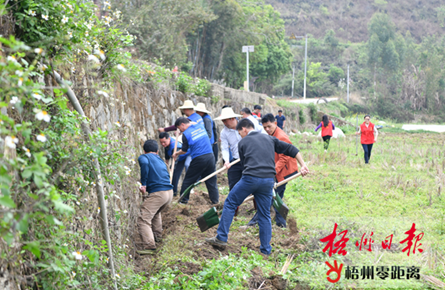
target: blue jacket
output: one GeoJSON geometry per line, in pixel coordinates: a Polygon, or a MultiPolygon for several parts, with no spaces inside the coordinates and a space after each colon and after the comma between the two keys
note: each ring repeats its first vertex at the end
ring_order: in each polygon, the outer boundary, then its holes
{"type": "Polygon", "coordinates": [[[189,120],[193,122],[196,122],[198,124],[203,124],[203,120],[201,116],[195,112],[196,113],[194,113],[188,117],[189,120]]]}
{"type": "MultiPolygon", "coordinates": [[[[172,156],[173,154],[176,141],[174,138],[170,137],[170,145],[166,148],[166,159],[169,160],[172,156]]],[[[186,159],[189,154],[190,156],[190,150],[188,150],[186,154],[180,155],[177,159],[177,161],[182,161],[186,159]]],[[[177,149],[178,152],[181,148],[182,150],[182,146],[181,142],[178,142],[177,149]]]]}
{"type": "Polygon", "coordinates": [[[206,130],[202,124],[191,124],[188,129],[183,132],[183,138],[186,138],[186,141],[183,143],[187,142],[190,153],[192,158],[196,158],[196,157],[210,153],[214,154],[213,153],[212,146],[208,137],[206,130]]]}
{"type": "Polygon", "coordinates": [[[216,130],[214,122],[211,117],[207,114],[206,114],[201,118],[206,118],[210,120],[212,125],[212,134],[210,139],[210,143],[213,144],[215,143],[216,130]]]}
{"type": "Polygon", "coordinates": [[[170,176],[166,165],[162,159],[156,154],[152,153],[147,153],[139,156],[138,161],[140,166],[141,174],[141,184],[146,187],[146,191],[149,193],[161,191],[165,191],[173,189],[173,187],[170,182],[170,176]]]}

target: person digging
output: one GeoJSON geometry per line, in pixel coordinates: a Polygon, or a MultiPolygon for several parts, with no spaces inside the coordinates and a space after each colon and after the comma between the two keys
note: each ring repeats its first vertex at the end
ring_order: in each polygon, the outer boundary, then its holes
{"type": "MultiPolygon", "coordinates": [[[[275,177],[277,182],[280,182],[298,173],[298,165],[296,159],[286,155],[282,154],[275,153],[275,165],[276,175],[275,177]]],[[[271,136],[275,137],[281,141],[292,144],[288,136],[282,129],[278,127],[277,122],[274,116],[270,112],[261,119],[263,127],[267,133],[271,136]]],[[[286,228],[286,220],[275,208],[275,221],[277,226],[284,228],[286,228]]],[[[287,184],[283,184],[276,189],[276,193],[283,199],[285,190],[287,184]]],[[[247,225],[248,226],[255,226],[258,222],[258,211],[247,225]]]]}
{"type": "Polygon", "coordinates": [[[225,201],[216,237],[205,239],[206,242],[214,246],[224,248],[227,244],[229,230],[237,207],[252,193],[257,203],[258,215],[259,233],[261,245],[260,250],[263,255],[270,256],[272,248],[270,242],[272,235],[272,231],[270,215],[270,207],[272,203],[273,189],[275,183],[274,178],[276,174],[275,167],[275,152],[297,158],[302,165],[301,174],[306,175],[309,171],[296,147],[271,136],[254,131],[254,125],[249,119],[243,119],[238,123],[236,128],[243,139],[238,144],[238,150],[240,158],[244,168],[242,177],[238,183],[233,187],[225,201]]]}
{"type": "Polygon", "coordinates": [[[170,182],[170,176],[166,165],[162,159],[158,156],[158,143],[154,140],[147,140],[143,146],[144,154],[138,157],[141,173],[141,185],[140,190],[143,195],[143,201],[140,214],[137,221],[138,230],[141,237],[142,243],[141,250],[136,251],[142,255],[153,253],[156,249],[156,243],[162,239],[162,225],[161,212],[171,203],[173,196],[173,187],[170,182]]]}
{"type": "MultiPolygon", "coordinates": [[[[182,143],[182,149],[176,152],[173,156],[173,158],[177,158],[189,150],[192,160],[186,174],[182,184],[180,193],[181,197],[179,203],[182,204],[187,204],[189,199],[189,192],[185,192],[187,188],[197,182],[201,176],[207,176],[215,172],[215,160],[209,138],[203,125],[190,122],[187,118],[181,117],[176,120],[175,125],[183,134],[182,143]]],[[[205,182],[212,204],[219,204],[219,194],[217,184],[217,177],[215,176],[205,181],[205,182]]]]}

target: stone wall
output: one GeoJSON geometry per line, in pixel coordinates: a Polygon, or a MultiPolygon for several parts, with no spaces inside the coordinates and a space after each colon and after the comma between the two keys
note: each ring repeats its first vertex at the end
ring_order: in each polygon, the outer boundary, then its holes
{"type": "MultiPolygon", "coordinates": [[[[167,87],[154,88],[151,84],[137,85],[126,83],[121,83],[116,86],[114,93],[107,98],[103,97],[89,105],[84,109],[91,122],[93,130],[99,128],[109,131],[112,138],[128,138],[128,143],[139,149],[146,139],[157,139],[158,133],[157,128],[171,126],[181,113],[177,108],[181,106],[185,100],[189,99],[193,101],[195,105],[199,102],[205,103],[213,118],[220,116],[221,108],[225,105],[230,105],[237,114],[242,108],[247,107],[253,110],[253,106],[257,104],[261,105],[263,114],[270,113],[276,114],[280,108],[274,100],[263,94],[232,89],[212,84],[209,97],[202,97],[191,95],[186,95],[178,91],[174,91],[167,87]],[[121,129],[115,125],[116,121],[128,128],[126,137],[121,134],[121,129]]],[[[292,116],[288,116],[286,132],[298,127],[298,110],[286,108],[286,111],[293,110],[292,116]]],[[[219,133],[223,127],[222,121],[215,121],[219,133]]],[[[136,157],[141,152],[134,152],[136,157]]]]}

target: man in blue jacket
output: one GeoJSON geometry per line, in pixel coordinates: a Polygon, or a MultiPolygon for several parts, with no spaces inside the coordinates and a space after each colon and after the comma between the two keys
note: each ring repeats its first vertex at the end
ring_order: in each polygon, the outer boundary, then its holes
{"type": "MultiPolygon", "coordinates": [[[[176,120],[175,125],[183,134],[182,143],[182,149],[173,156],[177,157],[184,154],[189,150],[192,160],[186,174],[182,184],[180,194],[182,195],[188,187],[198,181],[199,177],[203,178],[215,171],[215,160],[209,138],[203,125],[190,122],[186,117],[181,117],[176,120]]],[[[214,176],[205,182],[212,204],[218,204],[219,200],[219,196],[216,176],[214,176]]],[[[182,204],[187,204],[189,199],[189,193],[179,202],[182,204]]]]}
{"type": "MultiPolygon", "coordinates": [[[[187,153],[183,155],[179,156],[179,158],[175,160],[175,165],[172,182],[173,188],[174,196],[177,196],[177,185],[179,181],[181,175],[184,168],[187,172],[188,166],[184,163],[186,163],[186,159],[190,154],[189,150],[187,153]]],[[[164,147],[165,151],[165,158],[167,162],[171,159],[174,152],[175,145],[177,141],[172,137],[170,137],[168,133],[164,132],[159,134],[160,143],[164,147]]],[[[182,149],[182,143],[178,141],[177,150],[178,151],[182,149]]]]}
{"type": "Polygon", "coordinates": [[[156,242],[162,238],[162,225],[161,212],[171,203],[173,196],[173,192],[169,174],[167,167],[163,160],[158,156],[158,143],[154,140],[147,140],[143,146],[144,154],[139,156],[138,160],[141,171],[141,185],[140,190],[143,195],[143,203],[141,207],[141,211],[137,223],[142,242],[142,250],[138,250],[138,254],[148,254],[156,250],[156,242]]]}
{"type": "Polygon", "coordinates": [[[303,160],[299,150],[291,144],[281,141],[274,137],[263,134],[254,130],[254,124],[248,119],[243,119],[238,123],[236,128],[243,139],[238,144],[238,152],[244,168],[241,180],[233,187],[225,201],[221,218],[217,231],[217,236],[205,240],[210,244],[215,246],[224,247],[227,245],[228,235],[236,208],[244,201],[247,196],[253,194],[257,203],[259,234],[261,244],[260,249],[261,253],[267,256],[271,254],[272,247],[270,246],[270,242],[272,235],[272,231],[270,213],[270,207],[272,203],[272,192],[274,185],[274,178],[276,174],[275,165],[275,153],[282,154],[296,158],[301,166],[301,171],[302,175],[306,175],[309,171],[303,160]]]}

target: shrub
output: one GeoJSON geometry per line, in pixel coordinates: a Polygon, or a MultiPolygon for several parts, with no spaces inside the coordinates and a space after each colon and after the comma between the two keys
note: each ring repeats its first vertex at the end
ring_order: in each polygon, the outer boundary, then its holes
{"type": "Polygon", "coordinates": [[[300,124],[304,124],[306,121],[306,117],[305,119],[303,108],[301,107],[299,107],[298,116],[299,114],[299,122],[300,124]]]}

